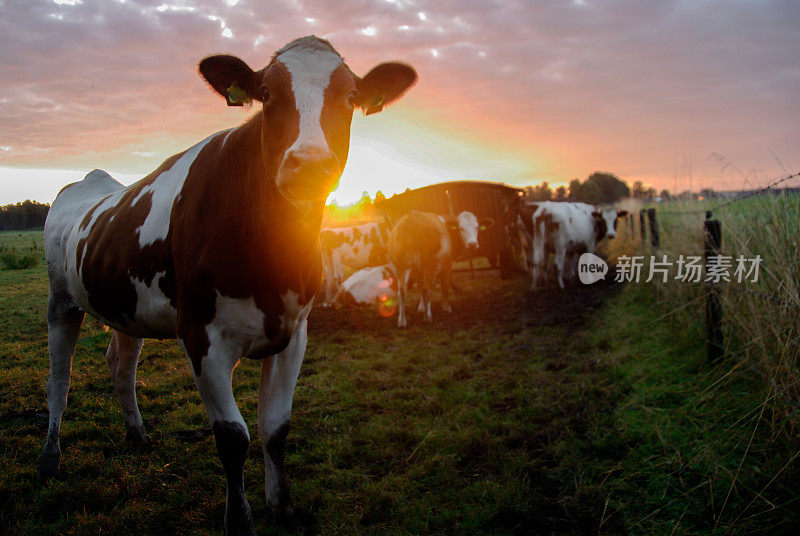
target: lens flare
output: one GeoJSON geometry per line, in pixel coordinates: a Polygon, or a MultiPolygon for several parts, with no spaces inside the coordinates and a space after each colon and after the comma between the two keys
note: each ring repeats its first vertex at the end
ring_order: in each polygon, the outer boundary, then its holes
{"type": "Polygon", "coordinates": [[[389,297],[384,293],[380,298],[380,302],[378,310],[380,315],[385,318],[390,317],[394,315],[397,309],[397,304],[395,299],[389,297]]]}

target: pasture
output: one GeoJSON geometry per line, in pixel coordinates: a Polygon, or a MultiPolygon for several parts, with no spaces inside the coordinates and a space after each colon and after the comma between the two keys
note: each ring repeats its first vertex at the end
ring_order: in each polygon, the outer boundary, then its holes
{"type": "MultiPolygon", "coordinates": [[[[397,331],[395,318],[382,318],[373,308],[313,309],[309,318],[309,345],[295,395],[286,463],[296,505],[315,514],[313,534],[796,534],[800,529],[796,515],[799,472],[794,462],[799,453],[793,417],[767,403],[768,386],[739,367],[706,365],[702,328],[675,315],[676,306],[665,289],[645,285],[604,283],[530,295],[524,275],[505,281],[479,273],[473,280],[459,273],[451,317],[434,306],[432,325],[423,325],[416,313],[410,315],[408,331],[397,331]]],[[[224,479],[209,425],[183,355],[173,341],[146,341],[139,364],[139,405],[155,446],[142,451],[125,444],[122,418],[104,358],[110,334],[92,318],[86,319],[74,360],[70,396],[62,428],[62,473],[40,490],[36,483],[37,462],[46,431],[45,384],[48,370],[45,312],[48,281],[42,262],[35,268],[0,272],[0,532],[11,534],[221,534],[224,508],[224,479]]],[[[259,363],[244,359],[234,374],[234,391],[252,436],[244,477],[258,532],[265,535],[283,533],[268,524],[263,494],[262,452],[255,428],[259,363]]],[[[40,233],[0,233],[0,242],[41,243],[40,233]]]]}

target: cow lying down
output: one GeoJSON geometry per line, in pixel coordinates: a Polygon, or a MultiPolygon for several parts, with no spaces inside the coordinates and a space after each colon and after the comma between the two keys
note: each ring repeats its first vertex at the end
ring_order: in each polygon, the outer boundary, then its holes
{"type": "Polygon", "coordinates": [[[627,211],[610,208],[600,208],[584,203],[560,202],[543,202],[528,206],[527,210],[521,210],[521,217],[526,218],[526,211],[530,216],[530,224],[524,222],[526,229],[532,229],[532,249],[529,264],[531,272],[531,290],[536,291],[546,272],[546,264],[550,253],[554,253],[554,260],[559,288],[564,289],[564,272],[567,267],[571,275],[575,273],[579,256],[585,252],[594,253],[599,242],[605,238],[612,239],[616,237],[616,224],[618,219],[627,215],[627,211]]]}
{"type": "Polygon", "coordinates": [[[397,283],[393,268],[389,263],[384,265],[358,270],[347,278],[342,284],[337,297],[337,301],[347,304],[364,305],[382,304],[395,301],[397,294],[397,283]]]}
{"type": "Polygon", "coordinates": [[[370,222],[354,226],[334,228],[323,228],[320,234],[320,240],[325,276],[325,300],[322,305],[331,306],[341,288],[346,268],[357,269],[379,266],[388,262],[387,254],[389,230],[387,225],[377,222],[370,222]]]}

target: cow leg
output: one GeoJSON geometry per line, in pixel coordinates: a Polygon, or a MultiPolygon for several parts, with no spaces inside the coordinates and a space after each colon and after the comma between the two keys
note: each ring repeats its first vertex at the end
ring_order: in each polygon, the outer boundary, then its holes
{"type": "Polygon", "coordinates": [[[333,304],[335,295],[335,291],[337,284],[336,278],[337,279],[333,263],[333,261],[327,253],[323,255],[325,287],[325,300],[322,306],[329,306],[333,304]]]}
{"type": "Polygon", "coordinates": [[[143,345],[143,340],[139,338],[134,338],[115,330],[112,335],[106,357],[110,367],[112,380],[122,409],[126,430],[126,440],[132,443],[141,445],[150,444],[150,439],[145,431],[136,398],[135,388],[138,359],[143,345]]]}
{"type": "Polygon", "coordinates": [[[284,351],[263,361],[259,388],[258,411],[258,424],[265,461],[265,481],[266,503],[272,514],[274,522],[283,524],[294,525],[296,521],[291,499],[289,486],[284,467],[284,452],[286,438],[288,434],[293,395],[306,347],[307,333],[305,319],[295,332],[289,345],[284,351]]]}
{"type": "Polygon", "coordinates": [[[444,312],[448,313],[452,313],[452,307],[449,300],[449,293],[451,274],[451,269],[447,266],[442,268],[440,279],[442,295],[442,307],[444,312]]]}
{"type": "Polygon", "coordinates": [[[565,287],[563,278],[566,256],[566,250],[561,248],[557,248],[555,254],[555,263],[557,271],[557,278],[559,286],[563,290],[565,287]]]}
{"type": "Polygon", "coordinates": [[[412,270],[408,268],[403,271],[398,273],[398,295],[399,299],[398,316],[398,327],[403,328],[407,328],[406,308],[406,304],[409,278],[412,270]]]}
{"type": "Polygon", "coordinates": [[[431,305],[432,293],[432,289],[435,284],[435,273],[430,273],[426,270],[423,270],[420,287],[421,287],[421,305],[423,305],[422,311],[425,315],[425,322],[432,322],[431,305]]]}
{"type": "Polygon", "coordinates": [[[198,375],[192,365],[192,370],[196,385],[211,422],[217,449],[226,477],[226,507],[224,521],[226,535],[230,536],[255,535],[252,514],[245,493],[243,469],[250,443],[249,432],[236,404],[232,390],[232,373],[239,359],[233,352],[214,352],[213,345],[208,354],[201,359],[201,371],[198,375]]]}
{"type": "Polygon", "coordinates": [[[54,289],[51,284],[47,313],[48,331],[48,345],[50,368],[47,384],[47,398],[49,413],[49,422],[47,436],[40,458],[39,467],[39,483],[43,484],[58,472],[60,461],[60,444],[59,437],[62,414],[66,406],[70,382],[71,365],[76,344],[85,313],[76,307],[72,299],[66,291],[54,289]]]}

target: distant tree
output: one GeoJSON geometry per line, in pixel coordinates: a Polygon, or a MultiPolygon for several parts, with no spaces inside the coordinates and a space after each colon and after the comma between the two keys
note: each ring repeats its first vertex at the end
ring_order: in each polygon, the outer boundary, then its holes
{"type": "Polygon", "coordinates": [[[645,199],[645,189],[643,183],[640,181],[635,181],[632,188],[631,192],[631,196],[635,199],[645,199]]]}
{"type": "Polygon", "coordinates": [[[383,201],[386,199],[384,194],[379,189],[376,194],[373,202],[376,203],[383,201]]]}
{"type": "Polygon", "coordinates": [[[575,200],[579,199],[581,187],[582,186],[581,182],[577,177],[569,182],[568,191],[569,189],[568,199],[575,200]]]}
{"type": "Polygon", "coordinates": [[[670,199],[671,198],[670,193],[667,189],[663,189],[659,194],[660,197],[665,201],[670,199]]]}
{"type": "Polygon", "coordinates": [[[21,203],[11,204],[0,207],[0,230],[19,230],[34,227],[38,227],[43,226],[46,217],[49,210],[49,205],[27,200],[21,203]]]}
{"type": "Polygon", "coordinates": [[[526,198],[533,201],[550,201],[553,197],[553,191],[546,180],[538,186],[526,186],[524,189],[526,198]]]}
{"type": "Polygon", "coordinates": [[[653,199],[656,197],[657,193],[656,189],[652,187],[649,187],[645,192],[645,198],[648,199],[653,199]]]}
{"type": "MultiPolygon", "coordinates": [[[[595,204],[613,203],[630,195],[630,190],[626,183],[612,173],[598,172],[593,172],[581,185],[578,194],[574,199],[580,201],[595,204]]],[[[570,196],[572,199],[572,183],[570,183],[570,196]]]]}
{"type": "Polygon", "coordinates": [[[704,198],[706,199],[710,199],[718,197],[717,193],[712,189],[710,188],[705,188],[700,191],[699,195],[704,198]]]}
{"type": "Polygon", "coordinates": [[[554,198],[552,198],[556,201],[566,201],[567,197],[567,188],[563,185],[558,187],[555,191],[554,198]]]}

